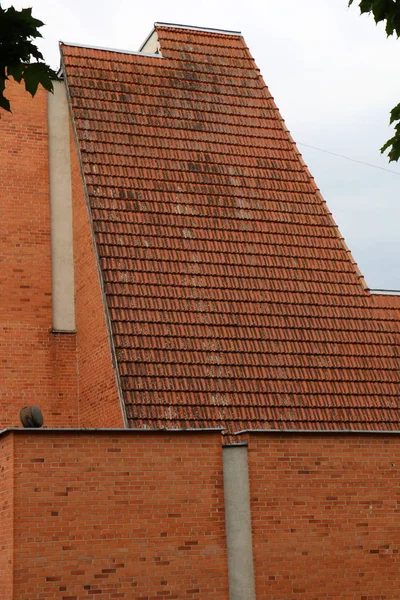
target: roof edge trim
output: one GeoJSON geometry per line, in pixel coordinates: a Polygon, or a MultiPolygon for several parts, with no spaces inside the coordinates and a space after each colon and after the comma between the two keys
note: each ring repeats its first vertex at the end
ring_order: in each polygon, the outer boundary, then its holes
{"type": "Polygon", "coordinates": [[[225,428],[189,428],[185,429],[179,428],[156,428],[152,429],[138,428],[60,428],[34,428],[11,427],[0,430],[0,437],[8,433],[34,433],[38,434],[53,433],[58,433],[62,434],[71,433],[110,433],[117,434],[142,433],[144,434],[159,433],[221,433],[225,428]]]}
{"type": "Polygon", "coordinates": [[[271,433],[276,434],[316,434],[314,435],[323,434],[363,434],[367,434],[400,435],[400,430],[360,430],[349,429],[339,430],[329,430],[323,429],[319,430],[315,429],[247,429],[232,433],[235,435],[240,436],[239,435],[256,433],[258,434],[263,433],[267,434],[271,433]]]}
{"type": "Polygon", "coordinates": [[[400,294],[400,290],[382,289],[377,288],[375,289],[371,289],[370,287],[370,291],[372,295],[376,295],[395,296],[399,296],[400,294]]]}
{"type": "Polygon", "coordinates": [[[171,28],[191,30],[198,31],[202,31],[208,33],[239,36],[242,37],[242,33],[240,31],[226,30],[221,29],[204,27],[187,25],[170,23],[160,22],[156,22],[154,25],[154,30],[158,26],[163,27],[167,27],[171,28]]]}
{"type": "Polygon", "coordinates": [[[136,51],[120,49],[104,47],[89,45],[75,43],[69,42],[65,42],[60,40],[59,44],[62,45],[68,46],[88,49],[93,50],[97,50],[117,53],[124,54],[134,55],[152,58],[163,58],[162,54],[145,53],[140,51],[136,51]]]}

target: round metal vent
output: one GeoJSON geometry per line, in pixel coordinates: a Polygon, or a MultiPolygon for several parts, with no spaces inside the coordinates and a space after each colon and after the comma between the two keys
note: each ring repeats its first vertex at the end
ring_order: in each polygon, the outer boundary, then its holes
{"type": "Polygon", "coordinates": [[[35,406],[28,406],[21,409],[20,414],[20,419],[22,424],[24,428],[38,428],[42,427],[44,421],[42,412],[39,407],[35,406]]]}

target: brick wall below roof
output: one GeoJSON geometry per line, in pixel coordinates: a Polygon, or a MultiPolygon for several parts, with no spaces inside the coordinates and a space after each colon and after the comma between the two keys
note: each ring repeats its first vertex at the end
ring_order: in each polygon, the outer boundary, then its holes
{"type": "Polygon", "coordinates": [[[222,453],[219,433],[196,434],[140,433],[96,433],[12,432],[7,435],[15,439],[15,567],[14,600],[37,600],[48,597],[54,600],[82,600],[88,598],[103,600],[126,600],[143,599],[228,600],[227,562],[223,504],[222,453]]]}
{"type": "MultiPolygon", "coordinates": [[[[111,599],[227,599],[227,569],[220,437],[218,433],[118,432],[34,432],[5,433],[0,439],[0,547],[0,567],[5,575],[0,584],[0,597],[9,600],[37,600],[44,597],[56,600],[111,599]],[[14,596],[8,595],[11,589],[10,547],[14,554],[14,596]],[[14,501],[14,538],[10,526],[10,501],[14,501]],[[11,473],[10,449],[14,439],[14,469],[11,473]]],[[[400,546],[400,439],[399,435],[251,434],[249,441],[249,465],[254,555],[257,600],[360,598],[386,600],[397,599],[400,546]]]]}
{"type": "Polygon", "coordinates": [[[104,308],[88,211],[85,200],[79,163],[72,131],[71,133],[71,154],[74,254],[75,290],[75,309],[77,333],[77,346],[79,381],[79,424],[83,427],[124,427],[124,422],[111,355],[110,344],[106,324],[104,308]]]}
{"type": "Polygon", "coordinates": [[[13,438],[9,436],[0,440],[0,598],[3,600],[13,600],[13,490],[13,438]]]}
{"type": "Polygon", "coordinates": [[[341,598],[386,600],[399,598],[400,534],[400,436],[361,435],[262,435],[252,434],[249,443],[249,465],[257,600],[299,598],[308,600],[341,598]]]}
{"type": "Polygon", "coordinates": [[[0,428],[19,425],[19,412],[22,407],[31,404],[37,404],[42,408],[46,426],[77,426],[77,391],[75,335],[52,334],[52,316],[48,134],[46,93],[40,88],[34,99],[20,86],[14,83],[7,86],[7,96],[11,99],[12,114],[2,112],[0,122],[0,169],[1,173],[0,188],[2,219],[0,266],[0,285],[1,293],[0,316],[0,345],[2,352],[0,365],[1,395],[0,428]]]}

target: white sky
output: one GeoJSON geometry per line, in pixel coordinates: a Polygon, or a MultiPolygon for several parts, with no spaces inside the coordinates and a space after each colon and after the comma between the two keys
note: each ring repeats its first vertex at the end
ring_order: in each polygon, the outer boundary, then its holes
{"type": "Polygon", "coordinates": [[[392,130],[388,126],[389,110],[400,101],[400,40],[386,38],[383,26],[376,27],[371,17],[359,15],[358,5],[348,9],[346,0],[204,0],[195,3],[188,0],[152,0],[148,1],[118,0],[107,2],[100,0],[28,0],[2,3],[3,7],[13,5],[17,8],[32,6],[34,16],[45,22],[46,26],[42,28],[44,39],[39,45],[46,59],[55,68],[59,67],[58,40],[105,47],[137,50],[157,21],[237,30],[241,31],[283,116],[336,220],[369,286],[373,288],[400,289],[400,163],[390,163],[380,155],[379,148],[391,136],[392,130]],[[303,146],[301,142],[396,171],[398,175],[356,164],[303,146]]]}

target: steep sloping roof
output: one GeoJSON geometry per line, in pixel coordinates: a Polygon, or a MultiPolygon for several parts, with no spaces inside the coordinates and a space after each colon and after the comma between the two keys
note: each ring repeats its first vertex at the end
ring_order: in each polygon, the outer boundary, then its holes
{"type": "Polygon", "coordinates": [[[385,310],[377,310],[330,214],[298,152],[241,36],[165,26],[156,26],[162,57],[62,45],[62,52],[98,252],[101,263],[123,391],[131,426],[139,427],[225,426],[229,431],[253,428],[351,429],[399,429],[399,326],[385,310]]]}

